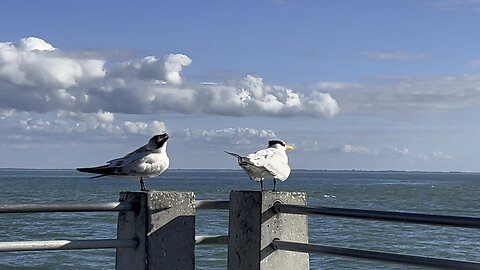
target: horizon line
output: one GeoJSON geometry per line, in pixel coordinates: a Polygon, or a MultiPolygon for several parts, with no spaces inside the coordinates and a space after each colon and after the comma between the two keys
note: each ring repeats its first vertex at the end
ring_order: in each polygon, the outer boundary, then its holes
{"type": "MultiPolygon", "coordinates": [[[[315,171],[338,172],[406,172],[429,173],[480,173],[480,171],[467,171],[451,170],[447,171],[413,170],[406,170],[384,169],[373,170],[367,169],[316,169],[300,168],[292,169],[292,171],[315,171]]],[[[70,170],[75,171],[75,168],[36,168],[14,167],[0,167],[0,170],[70,170]]],[[[242,171],[241,168],[171,168],[168,170],[221,170],[238,171],[242,171]]]]}

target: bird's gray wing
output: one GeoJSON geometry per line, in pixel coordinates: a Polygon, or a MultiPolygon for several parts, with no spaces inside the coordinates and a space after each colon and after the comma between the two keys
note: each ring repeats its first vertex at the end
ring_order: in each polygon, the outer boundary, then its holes
{"type": "Polygon", "coordinates": [[[143,146],[127,154],[124,157],[113,159],[106,162],[112,167],[121,167],[129,164],[133,161],[137,160],[146,154],[147,150],[146,145],[143,146]]]}
{"type": "Polygon", "coordinates": [[[102,166],[83,168],[77,168],[77,170],[83,172],[100,174],[101,175],[96,177],[99,177],[111,175],[127,175],[131,170],[133,163],[141,161],[145,156],[149,154],[150,150],[147,150],[146,146],[143,146],[130,153],[121,158],[113,159],[106,162],[108,164],[102,166]]]}
{"type": "Polygon", "coordinates": [[[290,168],[288,164],[288,159],[287,155],[283,152],[277,149],[273,148],[269,148],[260,150],[247,156],[252,163],[259,167],[263,167],[275,177],[275,178],[283,181],[289,176],[290,172],[290,168]]]}

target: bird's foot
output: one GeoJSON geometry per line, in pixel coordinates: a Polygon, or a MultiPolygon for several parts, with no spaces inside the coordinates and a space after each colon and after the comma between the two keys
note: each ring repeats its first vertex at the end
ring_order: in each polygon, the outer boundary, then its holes
{"type": "Polygon", "coordinates": [[[143,179],[140,179],[140,183],[141,191],[148,191],[150,190],[146,189],[145,183],[143,179]]]}

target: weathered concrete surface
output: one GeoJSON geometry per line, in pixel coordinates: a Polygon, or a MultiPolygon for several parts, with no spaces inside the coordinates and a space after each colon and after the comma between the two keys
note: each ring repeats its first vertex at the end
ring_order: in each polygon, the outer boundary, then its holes
{"type": "Polygon", "coordinates": [[[121,193],[120,200],[136,203],[139,207],[137,212],[124,212],[119,214],[118,227],[118,238],[129,239],[136,237],[140,245],[135,249],[117,249],[116,270],[133,270],[137,269],[142,270],[164,269],[173,270],[194,270],[195,229],[195,201],[194,194],[190,192],[156,191],[148,192],[129,192],[121,193]]]}
{"type": "Polygon", "coordinates": [[[304,243],[308,243],[308,231],[307,216],[302,215],[282,214],[277,214],[273,212],[272,207],[275,202],[304,205],[306,204],[306,193],[280,192],[266,191],[262,192],[256,191],[232,191],[230,195],[230,208],[228,266],[228,270],[265,270],[276,269],[305,270],[309,269],[309,258],[308,254],[284,251],[274,251],[270,244],[273,239],[277,239],[304,243]]]}
{"type": "Polygon", "coordinates": [[[261,228],[262,232],[261,243],[261,261],[260,270],[281,269],[304,270],[309,269],[309,257],[308,253],[302,253],[277,250],[273,252],[270,243],[275,239],[304,243],[308,243],[308,216],[304,215],[282,214],[274,214],[271,208],[275,202],[279,202],[289,204],[306,205],[306,194],[298,192],[264,192],[262,203],[262,223],[261,228]]]}
{"type": "Polygon", "coordinates": [[[119,212],[118,216],[117,235],[118,239],[138,239],[138,244],[137,248],[119,248],[116,252],[116,270],[130,270],[132,269],[145,270],[147,265],[146,262],[146,225],[147,193],[141,192],[121,192],[119,201],[132,203],[137,207],[137,211],[119,212]]]}
{"type": "Polygon", "coordinates": [[[194,194],[190,192],[157,191],[155,192],[149,192],[148,205],[149,220],[147,238],[149,270],[157,269],[174,270],[194,270],[195,230],[195,201],[194,194]]]}
{"type": "Polygon", "coordinates": [[[260,265],[261,230],[261,222],[262,196],[261,192],[249,192],[231,191],[230,196],[229,233],[228,258],[228,270],[258,270],[260,265]]]}

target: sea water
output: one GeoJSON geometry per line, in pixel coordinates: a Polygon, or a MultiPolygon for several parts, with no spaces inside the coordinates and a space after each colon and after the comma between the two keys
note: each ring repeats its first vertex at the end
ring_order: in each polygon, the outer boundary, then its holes
{"type": "MultiPolygon", "coordinates": [[[[356,208],[376,210],[401,211],[447,215],[480,216],[480,174],[476,173],[328,171],[294,170],[287,181],[278,183],[277,190],[307,192],[308,205],[315,206],[356,208]]],[[[318,244],[461,260],[480,261],[480,234],[478,230],[458,228],[361,220],[323,216],[309,217],[309,242],[318,244]]],[[[124,179],[106,178],[90,179],[87,175],[71,170],[27,170],[1,169],[0,174],[0,204],[65,202],[72,203],[117,202],[120,191],[139,190],[138,182],[124,179]]],[[[117,213],[34,213],[30,214],[0,214],[0,241],[115,238],[117,213]]],[[[241,170],[170,170],[161,176],[146,182],[148,189],[157,190],[193,191],[199,200],[228,200],[230,190],[259,190],[259,184],[251,182],[241,170]]],[[[115,250],[82,250],[77,251],[20,252],[0,253],[0,269],[56,269],[60,270],[115,269],[115,250]]],[[[310,255],[310,269],[423,269],[418,267],[350,259],[339,257],[310,255]]],[[[228,231],[228,211],[209,211],[198,210],[197,214],[196,235],[225,235],[228,231]]],[[[227,246],[197,246],[196,251],[196,269],[226,269],[227,246]]]]}

